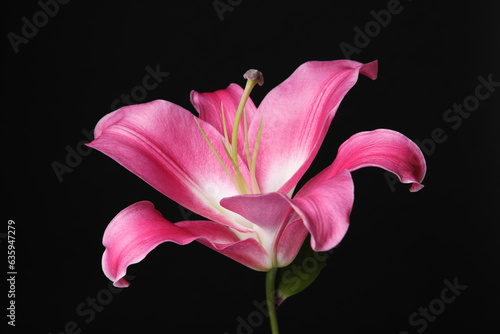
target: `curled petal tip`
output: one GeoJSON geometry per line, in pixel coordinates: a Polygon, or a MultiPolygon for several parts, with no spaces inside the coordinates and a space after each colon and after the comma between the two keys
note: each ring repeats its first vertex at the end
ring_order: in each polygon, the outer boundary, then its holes
{"type": "Polygon", "coordinates": [[[257,80],[257,83],[260,85],[258,86],[262,86],[264,82],[264,78],[262,72],[259,71],[255,69],[251,69],[247,71],[246,71],[244,75],[243,76],[244,79],[251,80],[257,80]]]}
{"type": "Polygon", "coordinates": [[[373,80],[374,80],[377,78],[378,68],[378,60],[375,60],[373,61],[362,65],[360,69],[360,73],[367,76],[369,78],[373,80]]]}
{"type": "Polygon", "coordinates": [[[425,186],[419,183],[413,183],[410,188],[410,192],[416,192],[420,190],[425,186]]]}
{"type": "Polygon", "coordinates": [[[128,281],[123,278],[119,279],[113,283],[114,286],[120,288],[125,288],[129,286],[131,284],[128,281]]]}

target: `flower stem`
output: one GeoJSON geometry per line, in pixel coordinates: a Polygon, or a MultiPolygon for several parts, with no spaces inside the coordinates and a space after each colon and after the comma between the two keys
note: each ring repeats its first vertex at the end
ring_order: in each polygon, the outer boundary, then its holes
{"type": "Polygon", "coordinates": [[[272,334],[279,334],[278,326],[276,310],[276,302],[275,298],[276,294],[275,285],[275,280],[278,268],[274,268],[266,273],[266,292],[267,304],[272,334]]]}

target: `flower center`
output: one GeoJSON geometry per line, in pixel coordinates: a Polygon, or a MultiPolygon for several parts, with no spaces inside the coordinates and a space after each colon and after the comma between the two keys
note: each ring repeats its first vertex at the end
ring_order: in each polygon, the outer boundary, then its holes
{"type": "Polygon", "coordinates": [[[240,194],[259,194],[260,190],[257,183],[255,175],[256,161],[259,144],[262,132],[262,116],[261,118],[257,136],[252,156],[250,156],[247,121],[246,117],[245,106],[252,90],[256,84],[262,85],[264,81],[262,73],[253,69],[248,71],[242,76],[247,80],[246,85],[236,112],[231,137],[231,143],[230,143],[226,124],[223,106],[221,102],[221,108],[224,133],[224,139],[220,139],[226,154],[233,168],[234,176],[233,176],[224,162],[207,137],[195,116],[195,120],[200,130],[212,151],[232,181],[235,187],[240,194]],[[251,184],[248,184],[241,173],[239,165],[237,148],[238,132],[242,116],[243,116],[244,128],[245,149],[248,167],[250,172],[251,184]]]}

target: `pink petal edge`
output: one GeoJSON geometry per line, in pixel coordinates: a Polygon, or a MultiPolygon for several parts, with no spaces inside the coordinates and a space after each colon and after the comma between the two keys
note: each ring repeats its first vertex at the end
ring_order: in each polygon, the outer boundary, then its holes
{"type": "Polygon", "coordinates": [[[128,282],[123,278],[126,274],[127,267],[144,259],[148,253],[161,243],[169,241],[181,245],[185,245],[196,240],[209,247],[255,270],[266,271],[271,268],[271,262],[266,252],[258,242],[252,238],[241,240],[227,227],[210,221],[186,221],[173,224],[167,220],[156,210],[151,202],[143,201],[131,205],[117,214],[107,227],[103,237],[103,244],[106,248],[102,258],[102,265],[104,273],[118,287],[128,287],[128,282]]]}
{"type": "Polygon", "coordinates": [[[305,226],[311,234],[311,246],[316,251],[326,251],[331,249],[337,245],[345,235],[349,226],[349,218],[352,208],[354,200],[354,186],[350,172],[345,169],[339,173],[319,183],[314,182],[314,187],[310,189],[306,196],[302,196],[298,194],[291,201],[292,205],[298,214],[302,219],[305,226]]]}
{"type": "Polygon", "coordinates": [[[340,146],[337,156],[332,167],[332,174],[345,169],[352,171],[365,167],[378,167],[386,170],[396,175],[402,183],[411,183],[410,191],[414,192],[423,188],[422,182],[426,172],[426,163],[423,154],[418,146],[412,141],[402,134],[396,131],[385,129],[378,129],[376,130],[357,133],[351,137],[340,146]]]}
{"type": "MultiPolygon", "coordinates": [[[[258,112],[263,115],[263,130],[257,160],[256,178],[263,193],[277,191],[287,193],[293,189],[313,161],[322,143],[340,103],[349,90],[354,86],[360,73],[375,80],[377,71],[377,61],[365,64],[349,60],[339,60],[335,61],[313,61],[305,63],[298,67],[292,75],[282,83],[269,92],[258,108],[258,112]]],[[[255,121],[249,129],[249,142],[254,142],[258,131],[259,123],[255,121]]]]}
{"type": "MultiPolygon", "coordinates": [[[[249,226],[244,226],[246,222],[238,221],[238,217],[223,209],[219,204],[220,199],[238,194],[237,190],[209,147],[196,123],[193,115],[181,107],[167,101],[158,100],[148,103],[124,107],[105,116],[99,121],[95,129],[95,140],[87,145],[107,155],[138,176],[166,196],[190,210],[209,219],[231,227],[242,232],[250,231],[249,226]]],[[[200,125],[226,165],[231,165],[223,149],[218,131],[203,120],[199,120],[200,125]]],[[[245,164],[241,162],[240,169],[245,179],[250,180],[249,172],[245,164]]]]}

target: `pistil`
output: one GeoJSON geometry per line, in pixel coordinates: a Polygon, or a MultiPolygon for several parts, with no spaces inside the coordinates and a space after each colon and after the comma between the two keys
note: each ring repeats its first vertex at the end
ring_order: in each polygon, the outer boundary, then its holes
{"type": "Polygon", "coordinates": [[[231,141],[230,143],[226,124],[223,104],[221,103],[221,109],[224,135],[224,139],[220,138],[221,143],[230,162],[233,167],[234,177],[230,172],[228,168],[215,149],[196,119],[195,120],[201,132],[217,159],[228,175],[236,188],[240,194],[261,193],[256,180],[255,173],[257,153],[262,132],[263,119],[261,118],[252,158],[250,154],[248,139],[248,131],[245,108],[246,103],[254,86],[257,84],[262,85],[264,81],[262,73],[256,70],[249,70],[242,76],[247,80],[246,85],[236,112],[233,127],[231,141]],[[237,147],[238,130],[242,115],[244,119],[244,129],[245,147],[247,162],[251,178],[251,191],[249,185],[243,176],[240,170],[239,165],[237,147]]]}
{"type": "Polygon", "coordinates": [[[232,156],[236,161],[237,153],[237,136],[240,122],[243,111],[249,96],[253,88],[257,83],[261,86],[264,82],[263,76],[261,72],[255,69],[251,69],[246,72],[243,76],[247,80],[244,91],[241,98],[238,108],[236,112],[235,119],[233,126],[232,139],[231,143],[232,145],[232,156]]]}

